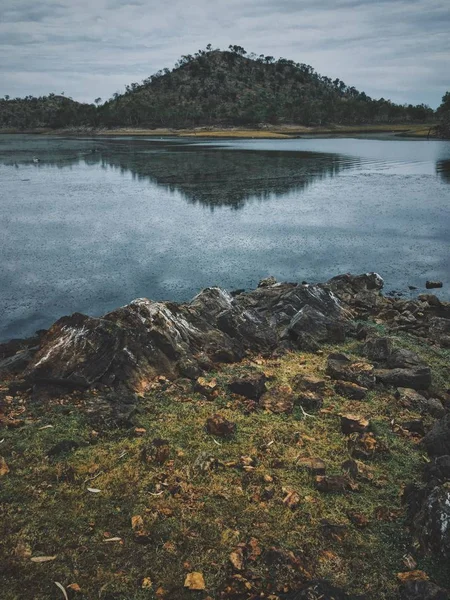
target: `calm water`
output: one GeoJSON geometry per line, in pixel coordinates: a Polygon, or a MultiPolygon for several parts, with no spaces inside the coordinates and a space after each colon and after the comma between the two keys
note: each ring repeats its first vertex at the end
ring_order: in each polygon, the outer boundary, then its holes
{"type": "Polygon", "coordinates": [[[423,290],[426,278],[444,280],[439,296],[450,299],[450,143],[437,141],[403,141],[395,139],[319,139],[248,141],[155,140],[138,138],[78,139],[2,135],[0,139],[0,339],[30,335],[37,329],[47,327],[61,315],[77,311],[98,315],[136,298],[187,300],[203,287],[217,284],[229,288],[253,288],[261,277],[273,275],[282,280],[322,281],[339,273],[377,270],[385,279],[387,288],[406,291],[411,284],[423,290]]]}

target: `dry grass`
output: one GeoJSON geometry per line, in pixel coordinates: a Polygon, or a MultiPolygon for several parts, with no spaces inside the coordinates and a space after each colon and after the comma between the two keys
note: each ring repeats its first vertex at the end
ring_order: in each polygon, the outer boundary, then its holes
{"type": "MultiPolygon", "coordinates": [[[[24,426],[2,431],[0,450],[11,470],[1,481],[0,556],[3,600],[62,598],[53,581],[79,585],[83,593],[68,591],[72,598],[178,599],[195,597],[182,587],[188,571],[202,571],[208,590],[194,593],[196,598],[218,598],[227,585],[245,592],[276,592],[299,584],[308,577],[325,577],[351,591],[368,594],[371,599],[386,600],[396,597],[396,572],[405,570],[401,557],[409,550],[400,496],[403,484],[419,478],[424,458],[415,440],[393,429],[391,422],[418,416],[400,408],[390,392],[372,392],[365,402],[350,401],[336,395],[329,380],[322,411],[306,418],[297,407],[292,415],[275,415],[258,410],[250,412],[241,398],[228,394],[225,384],[231,376],[251,368],[263,369],[277,383],[288,383],[299,373],[324,376],[325,358],[331,347],[322,354],[289,354],[279,359],[224,366],[210,377],[217,377],[220,392],[213,401],[165,382],[142,398],[132,426],[93,430],[82,408],[86,397],[75,395],[40,403],[23,396],[10,401],[10,409],[23,410],[24,426]],[[323,494],[316,490],[311,476],[296,466],[300,457],[320,457],[326,462],[328,474],[342,474],[341,463],[349,458],[348,441],[340,432],[340,412],[358,412],[369,418],[378,439],[390,450],[367,463],[370,479],[358,482],[359,490],[343,494],[323,494]],[[237,433],[229,439],[214,439],[204,428],[206,418],[217,411],[237,424],[237,433]],[[262,554],[248,558],[241,573],[232,568],[229,556],[239,543],[247,544],[253,537],[262,554]],[[152,449],[155,437],[168,441],[169,454],[161,464],[154,458],[143,459],[143,447],[152,449]],[[52,460],[46,457],[48,450],[63,438],[81,442],[80,448],[52,460]],[[146,545],[135,541],[130,518],[141,515],[148,538],[146,545]],[[268,552],[271,547],[294,553],[296,562],[271,563],[268,552]],[[298,493],[299,504],[292,510],[283,501],[286,489],[298,493]],[[368,526],[361,530],[348,517],[353,511],[367,518],[368,526]],[[53,562],[34,564],[29,557],[38,555],[57,556],[53,562]],[[241,457],[251,457],[253,468],[245,469],[241,457]],[[334,534],[324,521],[344,527],[334,534]],[[104,542],[110,537],[120,537],[122,542],[104,542]],[[150,587],[142,588],[144,578],[151,579],[150,587]],[[135,426],[146,430],[142,435],[136,435],[135,426]],[[98,493],[89,493],[88,486],[102,490],[98,493]],[[388,507],[388,513],[380,516],[380,507],[388,507]]],[[[426,352],[439,381],[449,384],[445,370],[446,356],[426,352]]],[[[445,575],[431,559],[420,562],[438,582],[444,583],[445,575]]],[[[343,349],[357,357],[357,343],[349,343],[343,349]]]]}

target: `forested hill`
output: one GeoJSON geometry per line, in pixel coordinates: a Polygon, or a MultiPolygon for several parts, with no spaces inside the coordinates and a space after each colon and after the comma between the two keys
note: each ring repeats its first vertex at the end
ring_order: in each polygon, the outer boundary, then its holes
{"type": "Polygon", "coordinates": [[[423,122],[432,120],[435,112],[427,106],[398,105],[384,99],[375,100],[338,79],[334,80],[316,73],[311,66],[269,56],[249,54],[240,46],[230,46],[228,51],[215,50],[209,46],[193,55],[183,56],[173,70],[164,69],[140,83],[131,83],[123,94],[118,94],[102,104],[97,98],[97,106],[77,103],[61,96],[52,95],[41,98],[10,99],[0,100],[0,128],[14,128],[79,126],[110,127],[121,126],[174,127],[189,127],[201,125],[243,125],[267,123],[277,124],[290,123],[305,125],[396,123],[423,122]]]}

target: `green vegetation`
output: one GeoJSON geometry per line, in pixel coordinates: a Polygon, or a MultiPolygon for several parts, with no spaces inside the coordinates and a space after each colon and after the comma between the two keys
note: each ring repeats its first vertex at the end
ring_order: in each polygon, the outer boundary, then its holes
{"type": "Polygon", "coordinates": [[[113,98],[101,104],[101,98],[96,99],[96,105],[80,104],[60,96],[0,100],[0,129],[15,128],[23,129],[41,127],[59,128],[64,127],[144,127],[153,128],[162,127],[183,128],[201,125],[214,126],[236,126],[293,123],[307,126],[371,124],[411,124],[428,122],[434,120],[434,111],[426,105],[397,105],[383,98],[376,100],[337,79],[319,75],[311,66],[283,58],[276,59],[271,56],[248,54],[240,46],[230,46],[226,52],[209,47],[192,55],[182,56],[173,70],[165,69],[139,83],[128,85],[124,94],[114,94],[113,98]]]}
{"type": "Polygon", "coordinates": [[[442,102],[440,106],[437,110],[437,114],[439,119],[439,123],[437,127],[437,131],[439,136],[445,138],[450,138],[450,92],[446,92],[442,99],[442,102]]]}
{"type": "MultiPolygon", "coordinates": [[[[247,400],[227,393],[226,381],[250,368],[263,370],[272,380],[270,385],[290,383],[296,374],[323,377],[327,353],[334,350],[358,356],[358,343],[350,342],[335,348],[325,346],[320,354],[293,353],[271,360],[255,358],[236,365],[225,365],[207,378],[216,378],[219,392],[211,401],[194,392],[185,379],[172,383],[160,377],[153,389],[141,397],[136,414],[129,415],[127,423],[107,424],[99,418],[99,408],[105,401],[103,392],[76,393],[51,399],[31,397],[25,392],[6,397],[10,419],[21,421],[19,425],[2,430],[0,451],[10,470],[0,481],[0,561],[3,579],[2,600],[32,599],[39,600],[63,597],[54,582],[61,582],[72,598],[156,599],[219,598],[219,591],[242,591],[242,599],[261,592],[276,594],[312,577],[324,577],[349,590],[379,600],[396,598],[397,572],[405,571],[404,556],[408,550],[408,538],[403,523],[405,510],[400,501],[403,485],[419,478],[424,458],[415,438],[397,424],[420,416],[401,407],[390,392],[375,390],[362,402],[347,400],[335,394],[331,381],[327,381],[323,409],[307,417],[297,407],[292,414],[273,414],[253,408],[247,400]],[[342,463],[349,458],[349,440],[340,431],[339,416],[341,412],[359,413],[369,418],[378,443],[386,449],[365,462],[363,476],[356,479],[358,489],[342,494],[326,494],[316,490],[312,476],[298,467],[299,458],[320,457],[325,462],[328,474],[343,474],[342,463]],[[205,432],[205,420],[217,411],[237,425],[236,434],[228,439],[217,439],[205,432]],[[207,590],[193,594],[183,588],[186,574],[195,571],[203,574],[207,590]],[[50,459],[47,452],[61,440],[75,440],[80,447],[50,459]],[[243,549],[244,563],[241,571],[231,564],[230,554],[243,549]],[[49,562],[33,563],[30,558],[41,556],[56,557],[49,562]],[[287,502],[290,491],[298,495],[298,501],[287,502]],[[160,452],[154,439],[165,439],[160,452]]],[[[439,385],[449,387],[448,352],[429,348],[404,335],[397,342],[425,356],[439,385]]],[[[435,560],[426,557],[418,564],[438,583],[445,584],[446,575],[435,560]]]]}

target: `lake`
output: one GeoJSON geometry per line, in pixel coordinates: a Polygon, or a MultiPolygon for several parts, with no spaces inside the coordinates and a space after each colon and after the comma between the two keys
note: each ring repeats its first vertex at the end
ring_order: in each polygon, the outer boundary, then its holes
{"type": "Polygon", "coordinates": [[[344,272],[378,271],[384,278],[387,290],[401,290],[406,296],[423,292],[426,279],[443,280],[444,286],[436,295],[450,300],[450,142],[373,137],[264,140],[227,140],[127,138],[71,138],[23,135],[0,135],[0,340],[31,335],[36,329],[46,328],[59,317],[76,311],[98,316],[139,296],[159,300],[188,300],[203,287],[217,285],[231,289],[255,287],[260,279],[273,274],[278,280],[318,282],[344,272]],[[407,286],[419,288],[412,293],[407,286]]]}

